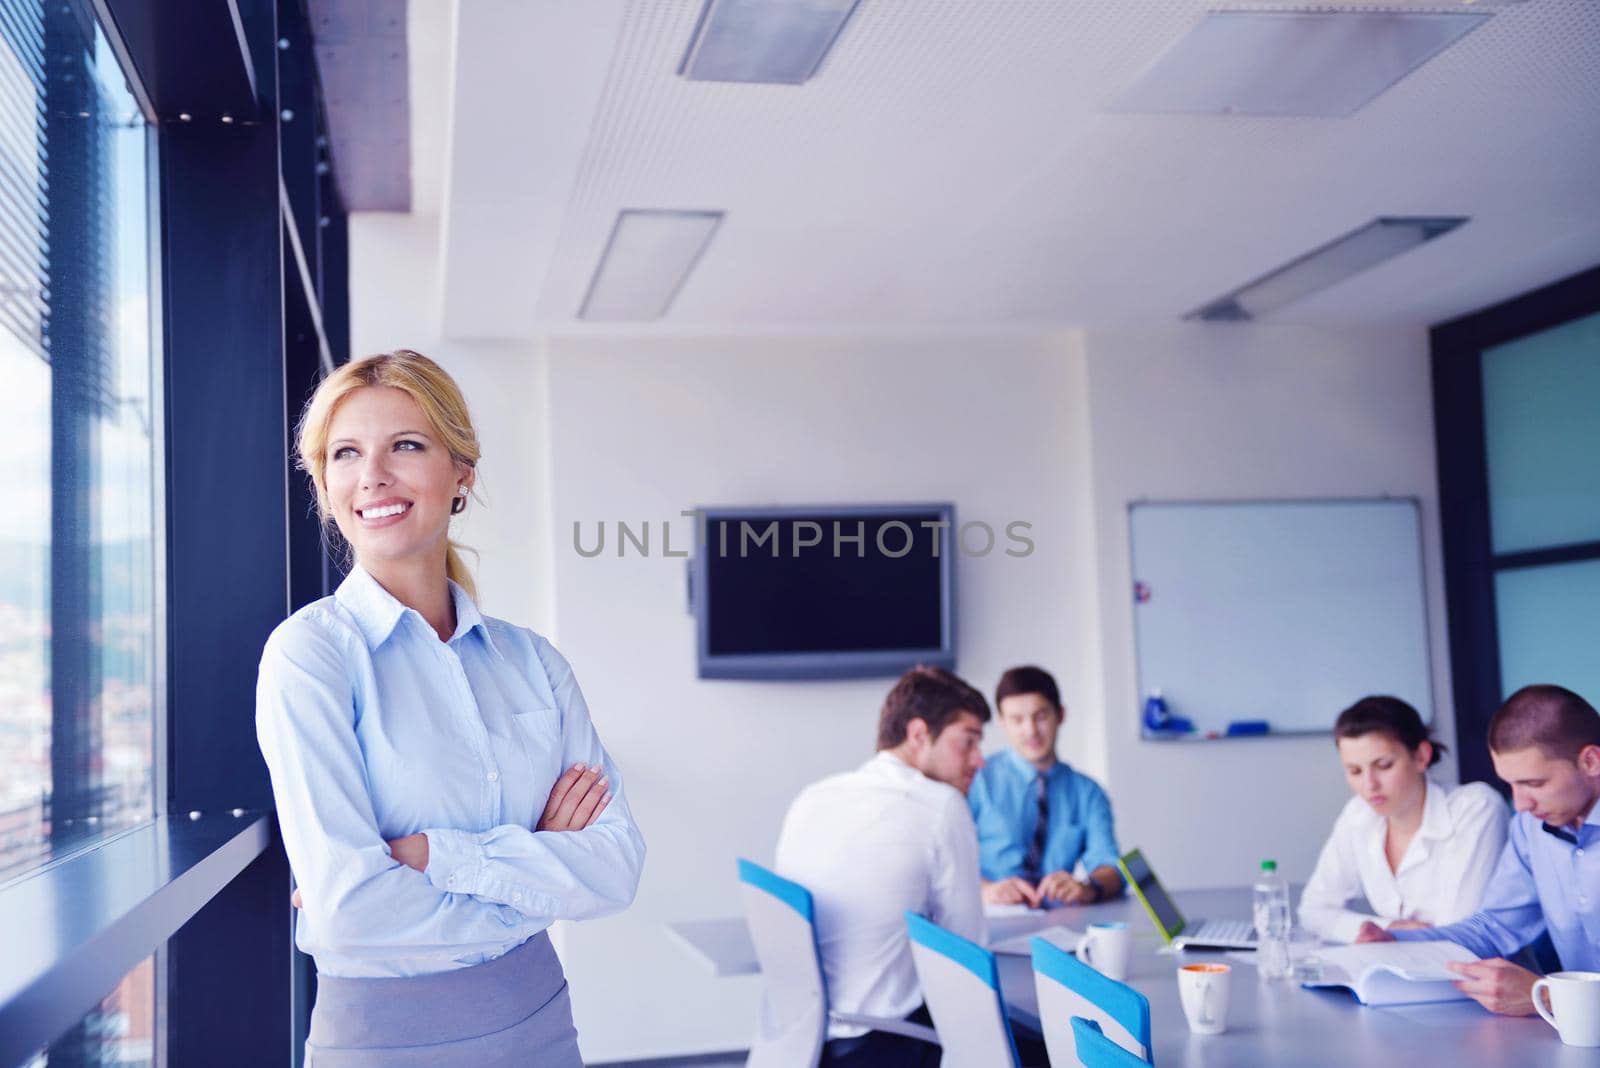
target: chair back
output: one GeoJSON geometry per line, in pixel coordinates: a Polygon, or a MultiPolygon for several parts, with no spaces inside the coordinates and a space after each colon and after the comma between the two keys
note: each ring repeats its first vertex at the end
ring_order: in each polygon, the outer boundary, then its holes
{"type": "Polygon", "coordinates": [[[1151,1019],[1148,999],[1134,988],[1108,977],[1084,963],[1073,954],[1037,936],[1030,941],[1040,1020],[1049,1057],[1053,1065],[1073,1065],[1082,1054],[1075,1037],[1073,1021],[1076,1016],[1094,1021],[1101,1033],[1144,1063],[1151,1063],[1151,1019]]]}
{"type": "Polygon", "coordinates": [[[804,887],[750,861],[737,860],[744,911],[763,977],[764,987],[757,1034],[747,1061],[747,1068],[813,1068],[819,1061],[828,1023],[826,986],[815,937],[815,912],[812,894],[804,887]]]}
{"type": "Polygon", "coordinates": [[[948,931],[918,914],[907,912],[906,916],[914,962],[922,991],[943,1048],[942,1068],[1017,1068],[1019,1062],[999,986],[995,955],[977,944],[948,931]]]}
{"type": "MultiPolygon", "coordinates": [[[[1128,1051],[1105,1034],[1095,1021],[1081,1017],[1075,1017],[1069,1022],[1076,1041],[1077,1062],[1086,1068],[1142,1068],[1146,1062],[1128,1051]]],[[[1050,1053],[1052,1065],[1057,1064],[1053,1049],[1050,1053]]],[[[1074,1062],[1058,1062],[1064,1066],[1074,1062]]]]}

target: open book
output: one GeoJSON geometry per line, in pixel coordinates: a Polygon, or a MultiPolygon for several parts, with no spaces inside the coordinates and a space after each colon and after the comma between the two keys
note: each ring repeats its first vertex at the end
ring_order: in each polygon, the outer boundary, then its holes
{"type": "Polygon", "coordinates": [[[1322,980],[1303,982],[1304,987],[1348,987],[1362,1004],[1376,1006],[1460,1000],[1466,997],[1452,985],[1459,977],[1445,968],[1446,961],[1477,961],[1477,956],[1463,947],[1447,941],[1358,943],[1319,950],[1317,954],[1323,964],[1322,980]]]}

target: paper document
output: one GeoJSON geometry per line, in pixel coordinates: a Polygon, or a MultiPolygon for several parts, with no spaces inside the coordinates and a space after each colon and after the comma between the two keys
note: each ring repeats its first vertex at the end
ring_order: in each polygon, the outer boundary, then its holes
{"type": "Polygon", "coordinates": [[[1068,952],[1075,952],[1084,937],[1084,933],[1065,926],[1053,926],[991,942],[989,948],[996,953],[1026,956],[1031,956],[1032,951],[1031,942],[1034,937],[1038,937],[1068,952]]]}
{"type": "Polygon", "coordinates": [[[1318,955],[1325,965],[1334,964],[1352,976],[1358,976],[1369,968],[1380,967],[1410,981],[1453,981],[1461,977],[1445,968],[1447,962],[1467,962],[1479,959],[1474,953],[1453,942],[1438,940],[1432,941],[1398,942],[1356,944],[1319,950],[1318,955]]]}
{"type": "Polygon", "coordinates": [[[1445,967],[1448,961],[1464,962],[1477,960],[1476,955],[1456,943],[1435,941],[1356,944],[1319,950],[1317,954],[1324,968],[1321,981],[1303,983],[1307,987],[1348,987],[1364,1005],[1406,1004],[1460,999],[1466,997],[1452,984],[1460,978],[1445,967]]]}

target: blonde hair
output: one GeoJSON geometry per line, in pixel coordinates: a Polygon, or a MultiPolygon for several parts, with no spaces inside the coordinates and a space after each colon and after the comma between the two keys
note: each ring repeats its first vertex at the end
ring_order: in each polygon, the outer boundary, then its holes
{"type": "MultiPolygon", "coordinates": [[[[326,529],[333,520],[326,484],[328,428],[339,404],[352,392],[371,385],[400,389],[414,400],[454,461],[475,468],[481,453],[464,396],[450,375],[428,357],[407,348],[348,362],[324,378],[307,404],[297,428],[297,465],[309,474],[315,490],[319,515],[326,529]]],[[[476,600],[477,594],[474,580],[461,555],[464,547],[447,538],[446,563],[447,577],[461,586],[476,600]]]]}

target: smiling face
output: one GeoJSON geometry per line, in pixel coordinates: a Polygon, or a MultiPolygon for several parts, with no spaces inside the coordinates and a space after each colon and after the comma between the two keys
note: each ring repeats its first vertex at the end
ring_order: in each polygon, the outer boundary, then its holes
{"type": "Polygon", "coordinates": [[[1337,747],[1350,789],[1369,804],[1378,814],[1388,818],[1405,817],[1419,810],[1424,803],[1426,791],[1426,769],[1432,757],[1432,745],[1424,740],[1415,751],[1410,751],[1392,734],[1383,730],[1374,730],[1358,736],[1338,738],[1337,747]]]}
{"type": "Polygon", "coordinates": [[[1575,825],[1586,817],[1600,795],[1600,746],[1584,746],[1575,761],[1549,754],[1538,744],[1508,752],[1491,750],[1491,758],[1497,775],[1511,786],[1516,811],[1531,813],[1537,819],[1552,826],[1575,825]]]}
{"type": "Polygon", "coordinates": [[[375,574],[407,562],[436,558],[442,567],[445,556],[451,505],[463,486],[471,488],[474,469],[453,459],[413,398],[403,390],[383,385],[357,388],[342,399],[328,423],[325,484],[333,518],[363,567],[375,574]]]}

